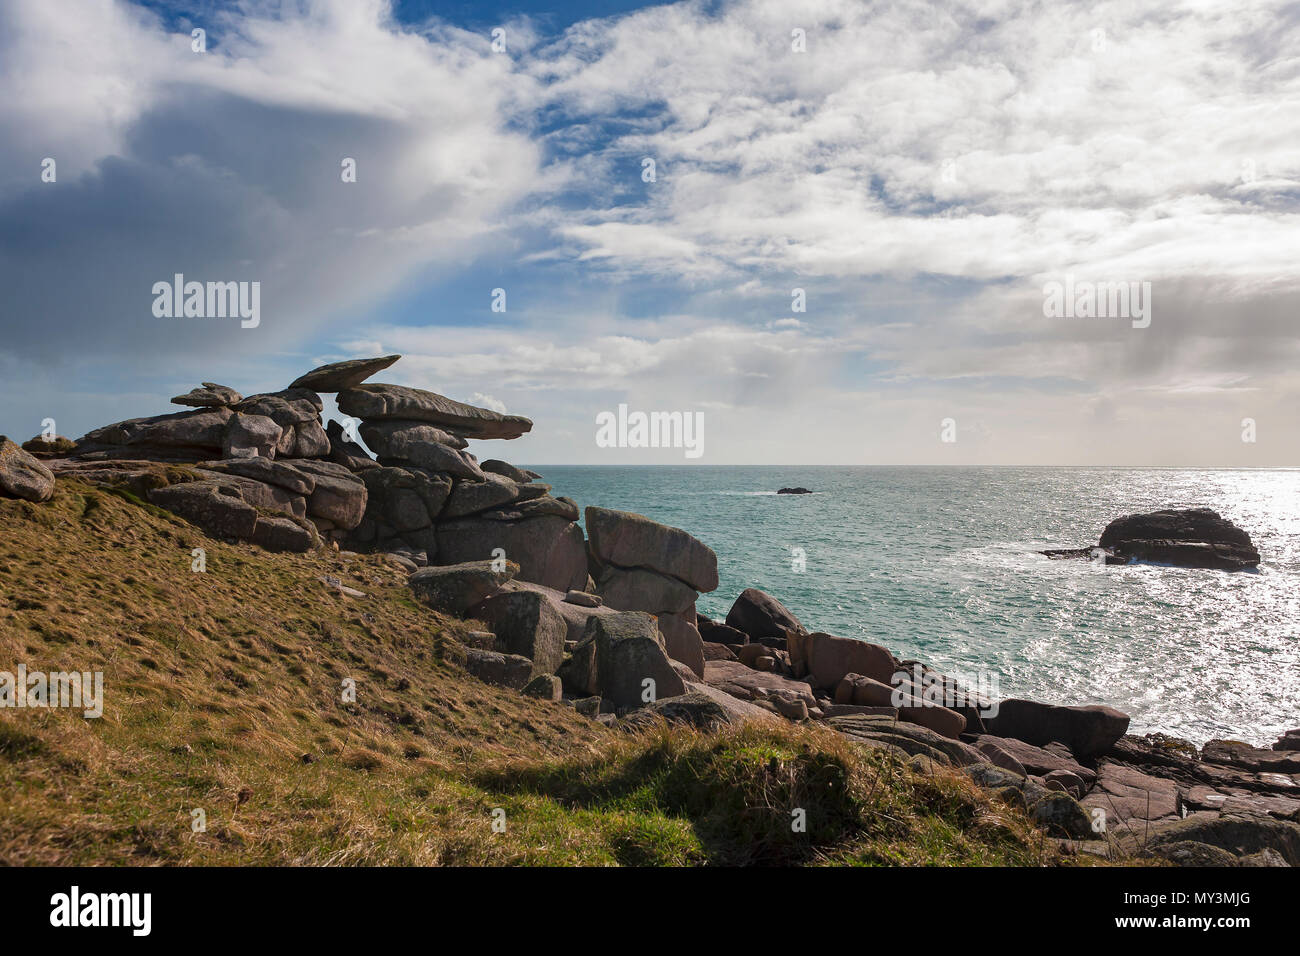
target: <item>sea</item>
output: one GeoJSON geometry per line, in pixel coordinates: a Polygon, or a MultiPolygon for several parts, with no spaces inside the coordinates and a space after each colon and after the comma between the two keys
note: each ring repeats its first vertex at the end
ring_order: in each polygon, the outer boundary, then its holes
{"type": "Polygon", "coordinates": [[[722,620],[739,592],[753,586],[778,597],[809,629],[883,644],[900,658],[921,660],[996,694],[1064,704],[1108,704],[1131,715],[1130,733],[1164,732],[1201,744],[1216,737],[1268,746],[1285,729],[1300,727],[1300,469],[1226,469],[1031,467],[588,466],[530,465],[560,494],[587,505],[632,511],[690,532],[717,552],[720,586],[697,602],[700,612],[722,620]],[[1051,560],[1036,551],[1094,545],[1110,519],[1134,512],[1199,506],[1211,507],[1249,533],[1263,558],[1258,572],[1227,572],[1148,565],[1110,566],[1078,560],[1051,560]],[[777,495],[786,486],[808,487],[812,495],[777,495]]]}

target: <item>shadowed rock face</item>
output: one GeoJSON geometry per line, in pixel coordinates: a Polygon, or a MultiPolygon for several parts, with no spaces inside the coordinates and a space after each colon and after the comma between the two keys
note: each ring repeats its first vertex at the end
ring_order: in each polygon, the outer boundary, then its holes
{"type": "Polygon", "coordinates": [[[1107,564],[1129,564],[1137,560],[1183,567],[1236,571],[1256,568],[1261,559],[1248,534],[1209,508],[1197,508],[1128,515],[1114,520],[1107,526],[1096,548],[1058,549],[1039,552],[1053,558],[1082,558],[1101,559],[1107,564]]]}

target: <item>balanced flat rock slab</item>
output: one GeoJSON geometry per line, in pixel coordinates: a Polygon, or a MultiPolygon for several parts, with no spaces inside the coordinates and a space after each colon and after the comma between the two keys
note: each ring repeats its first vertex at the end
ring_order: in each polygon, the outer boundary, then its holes
{"type": "Polygon", "coordinates": [[[289,388],[304,388],[319,392],[337,392],[360,385],[372,375],[394,364],[402,356],[396,354],[366,359],[347,360],[323,365],[295,379],[289,388]]]}
{"type": "Polygon", "coordinates": [[[398,385],[372,383],[342,390],[338,393],[337,402],[339,409],[346,414],[368,421],[390,419],[403,419],[433,424],[469,438],[484,439],[500,438],[509,439],[515,438],[531,430],[533,421],[521,416],[505,415],[486,409],[459,402],[433,392],[398,385]]]}

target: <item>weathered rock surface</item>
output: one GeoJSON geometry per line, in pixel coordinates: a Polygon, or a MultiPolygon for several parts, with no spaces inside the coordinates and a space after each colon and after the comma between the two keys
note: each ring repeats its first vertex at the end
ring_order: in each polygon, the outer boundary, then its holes
{"type": "Polygon", "coordinates": [[[370,383],[342,390],[337,395],[338,408],[343,412],[368,422],[385,419],[401,419],[429,423],[449,430],[464,437],[480,439],[515,438],[531,430],[533,422],[521,416],[505,415],[486,409],[458,402],[436,393],[397,385],[370,383]]]}
{"type": "Polygon", "coordinates": [[[606,566],[596,582],[598,592],[606,605],[619,610],[639,610],[657,614],[663,613],[676,614],[694,608],[697,592],[680,580],[642,568],[621,568],[606,566]]]}
{"type": "Polygon", "coordinates": [[[316,392],[333,393],[361,385],[370,376],[390,366],[400,359],[401,355],[389,355],[373,358],[340,361],[320,366],[294,380],[289,387],[310,389],[316,392]]]}
{"type": "Polygon", "coordinates": [[[1278,750],[1257,748],[1239,741],[1217,739],[1208,741],[1201,750],[1202,760],[1211,763],[1244,768],[1256,773],[1300,774],[1300,752],[1289,750],[1278,750]]]}
{"type": "MultiPolygon", "coordinates": [[[[416,447],[428,444],[457,450],[464,449],[468,443],[465,439],[428,423],[403,420],[364,421],[358,428],[359,435],[379,458],[410,460],[415,454],[424,453],[416,447]]],[[[426,454],[439,453],[435,449],[426,454]]]]}
{"type": "Polygon", "coordinates": [[[763,700],[775,697],[803,700],[808,707],[815,707],[817,703],[809,685],[803,682],[791,680],[778,674],[754,670],[739,662],[727,661],[705,661],[704,666],[704,682],[742,700],[763,700]]]}
{"type": "Polygon", "coordinates": [[[600,695],[620,708],[634,709],[656,700],[679,696],[685,692],[684,684],[672,666],[662,645],[653,618],[641,612],[617,612],[609,615],[593,615],[589,618],[584,636],[561,672],[566,684],[600,695]]]}
{"type": "Polygon", "coordinates": [[[560,591],[581,588],[586,584],[586,550],[581,529],[574,523],[557,516],[544,515],[517,521],[497,521],[475,516],[439,523],[436,529],[438,560],[451,563],[491,558],[495,549],[503,549],[506,556],[520,566],[519,577],[560,591]]]}
{"type": "Polygon", "coordinates": [[[900,719],[926,727],[947,737],[957,739],[965,729],[965,718],[953,711],[938,705],[933,705],[882,682],[856,674],[847,674],[836,687],[835,703],[897,708],[900,719]]]}
{"type": "Polygon", "coordinates": [[[36,502],[44,502],[53,497],[56,485],[54,473],[46,465],[5,436],[0,436],[0,495],[36,502]]]}
{"type": "Polygon", "coordinates": [[[1048,793],[1032,805],[1029,812],[1030,818],[1052,835],[1075,839],[1086,839],[1097,835],[1092,828],[1092,819],[1084,808],[1068,793],[1057,791],[1048,793]]]}
{"type": "Polygon", "coordinates": [[[307,515],[327,520],[340,529],[349,530],[357,526],[364,515],[367,503],[367,488],[364,482],[343,466],[329,461],[306,459],[288,459],[281,462],[311,476],[315,482],[313,490],[307,500],[307,515]]]}
{"type": "Polygon", "coordinates": [[[465,647],[465,668],[469,673],[483,681],[519,690],[523,690],[533,678],[533,662],[523,656],[465,647]]]}
{"type": "Polygon", "coordinates": [[[1300,866],[1300,824],[1275,819],[1265,815],[1242,813],[1226,813],[1217,817],[1206,814],[1197,814],[1153,828],[1146,842],[1155,847],[1181,842],[1195,842],[1218,847],[1239,857],[1271,849],[1279,853],[1291,867],[1300,866]]]}
{"type": "Polygon", "coordinates": [[[1104,812],[1107,829],[1113,831],[1125,829],[1129,832],[1146,828],[1147,824],[1181,818],[1182,803],[1176,784],[1171,780],[1150,775],[1116,762],[1103,760],[1098,767],[1096,784],[1083,799],[1082,804],[1090,810],[1099,809],[1104,812]]]}
{"type": "Polygon", "coordinates": [[[685,531],[660,524],[638,514],[588,506],[585,510],[585,523],[592,556],[601,564],[612,564],[624,569],[643,568],[676,578],[698,592],[714,591],[718,584],[716,555],[712,550],[685,531]]]}
{"type": "Polygon", "coordinates": [[[227,407],[219,407],[172,413],[165,415],[127,420],[93,430],[78,440],[75,451],[79,455],[106,451],[116,457],[153,457],[198,460],[219,456],[223,444],[227,424],[234,413],[227,407]]]}
{"type": "Polygon", "coordinates": [[[514,500],[518,493],[518,486],[508,478],[491,474],[485,474],[483,480],[475,481],[464,480],[456,482],[443,510],[443,517],[449,519],[475,514],[514,500]]]}
{"type": "Polygon", "coordinates": [[[252,536],[258,519],[257,509],[244,501],[237,488],[213,482],[191,482],[154,489],[148,492],[148,501],[181,516],[213,536],[245,540],[252,536]]]}
{"type": "Polygon", "coordinates": [[[1105,754],[1127,731],[1129,716],[1106,706],[1062,706],[1012,698],[999,702],[997,715],[983,720],[989,733],[996,736],[1013,738],[1040,746],[1056,741],[1065,744],[1076,757],[1085,759],[1105,754]]]}
{"type": "Polygon", "coordinates": [[[269,551],[303,553],[311,550],[320,545],[320,537],[312,527],[297,522],[287,517],[281,518],[259,515],[249,540],[269,551]]]}
{"type": "Polygon", "coordinates": [[[314,491],[316,482],[312,476],[284,462],[262,457],[253,457],[201,462],[196,467],[205,471],[238,476],[281,488],[297,495],[308,496],[314,491]]]}
{"type": "Polygon", "coordinates": [[[888,684],[897,668],[897,663],[892,653],[879,645],[858,640],[838,637],[820,632],[805,635],[787,631],[787,644],[793,669],[798,673],[800,668],[797,662],[802,662],[815,686],[832,689],[849,673],[857,674],[888,684]]]}
{"type": "Polygon", "coordinates": [[[542,594],[526,590],[500,592],[489,596],[468,610],[469,615],[488,624],[496,638],[496,648],[501,651],[526,657],[534,663],[533,676],[556,673],[562,662],[568,629],[566,621],[542,594]]]}
{"type": "Polygon", "coordinates": [[[779,719],[768,710],[738,699],[705,684],[686,681],[685,685],[686,693],[680,696],[658,700],[647,709],[670,721],[689,724],[702,730],[713,730],[727,724],[752,723],[769,723],[779,719]]]}
{"type": "Polygon", "coordinates": [[[480,468],[485,472],[499,475],[507,478],[519,484],[526,484],[533,480],[530,473],[507,462],[496,459],[489,459],[480,463],[480,468]]]}
{"type": "Polygon", "coordinates": [[[423,568],[408,577],[408,584],[416,598],[434,609],[459,616],[481,602],[518,574],[519,566],[511,561],[500,563],[498,571],[491,560],[423,568]]]}
{"type": "Polygon", "coordinates": [[[703,644],[697,629],[685,617],[694,617],[693,603],[688,616],[665,613],[657,615],[657,625],[669,657],[686,665],[694,674],[696,679],[703,680],[705,660],[703,644]]]}
{"type": "Polygon", "coordinates": [[[274,458],[285,434],[284,429],[268,416],[237,413],[229,420],[222,442],[222,458],[274,458]]]}
{"type": "Polygon", "coordinates": [[[1063,745],[1048,744],[1048,748],[1038,747],[1014,738],[979,735],[974,741],[977,748],[984,752],[986,746],[998,748],[1012,757],[1029,773],[1040,776],[1046,776],[1056,771],[1070,772],[1078,776],[1089,787],[1096,781],[1096,773],[1080,764],[1063,745]]]}
{"type": "Polygon", "coordinates": [[[184,406],[199,407],[217,407],[234,405],[243,400],[242,396],[235,390],[226,386],[208,382],[204,382],[200,388],[196,388],[183,395],[173,397],[170,403],[184,406]]]}
{"type": "Polygon", "coordinates": [[[748,588],[739,595],[727,615],[725,625],[743,632],[754,640],[769,636],[783,638],[789,630],[800,634],[807,634],[806,630],[795,615],[791,612],[777,599],[756,588],[748,588]]]}
{"type": "Polygon", "coordinates": [[[967,744],[944,736],[922,726],[881,716],[856,714],[827,718],[826,725],[858,741],[910,756],[923,755],[941,764],[961,767],[974,764],[989,766],[979,751],[967,744]]]}
{"type": "Polygon", "coordinates": [[[522,690],[523,695],[553,702],[559,702],[562,698],[562,682],[558,677],[552,674],[542,674],[533,678],[522,690]]]}

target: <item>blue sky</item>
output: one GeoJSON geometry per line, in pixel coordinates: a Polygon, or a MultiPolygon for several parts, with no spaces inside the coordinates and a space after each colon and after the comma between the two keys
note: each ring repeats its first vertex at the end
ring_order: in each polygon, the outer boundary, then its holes
{"type": "Polygon", "coordinates": [[[73,437],[108,421],[169,410],[168,399],[206,379],[249,392],[278,388],[320,361],[396,351],[407,356],[382,377],[533,417],[535,432],[509,446],[478,450],[526,462],[685,463],[680,451],[596,448],[595,415],[625,402],[635,409],[701,411],[707,420],[704,463],[1003,463],[1298,464],[1296,305],[1300,305],[1300,67],[1296,9],[1282,3],[1130,2],[1055,6],[999,0],[945,3],[777,2],[552,5],[315,0],[205,4],[76,0],[77,13],[36,0],[11,0],[0,12],[0,368],[6,386],[0,430],[26,439],[49,417],[73,437]],[[151,314],[151,285],[179,273],[201,281],[259,281],[263,322],[254,330],[216,319],[164,320],[151,314]],[[1153,321],[1140,329],[1122,317],[1063,319],[1044,316],[1044,284],[1070,274],[1083,283],[1151,282],[1153,321]],[[356,160],[357,182],[341,181],[342,159],[356,160]],[[193,28],[207,30],[208,49],[191,50],[193,28]],[[1256,421],[1256,443],[1240,440],[1245,419],[1256,421]],[[496,288],[506,290],[506,312],[490,310],[496,288]],[[44,160],[57,161],[56,182],[41,180],[44,160]],[[956,442],[940,440],[946,419],[956,422],[956,442]]]}

